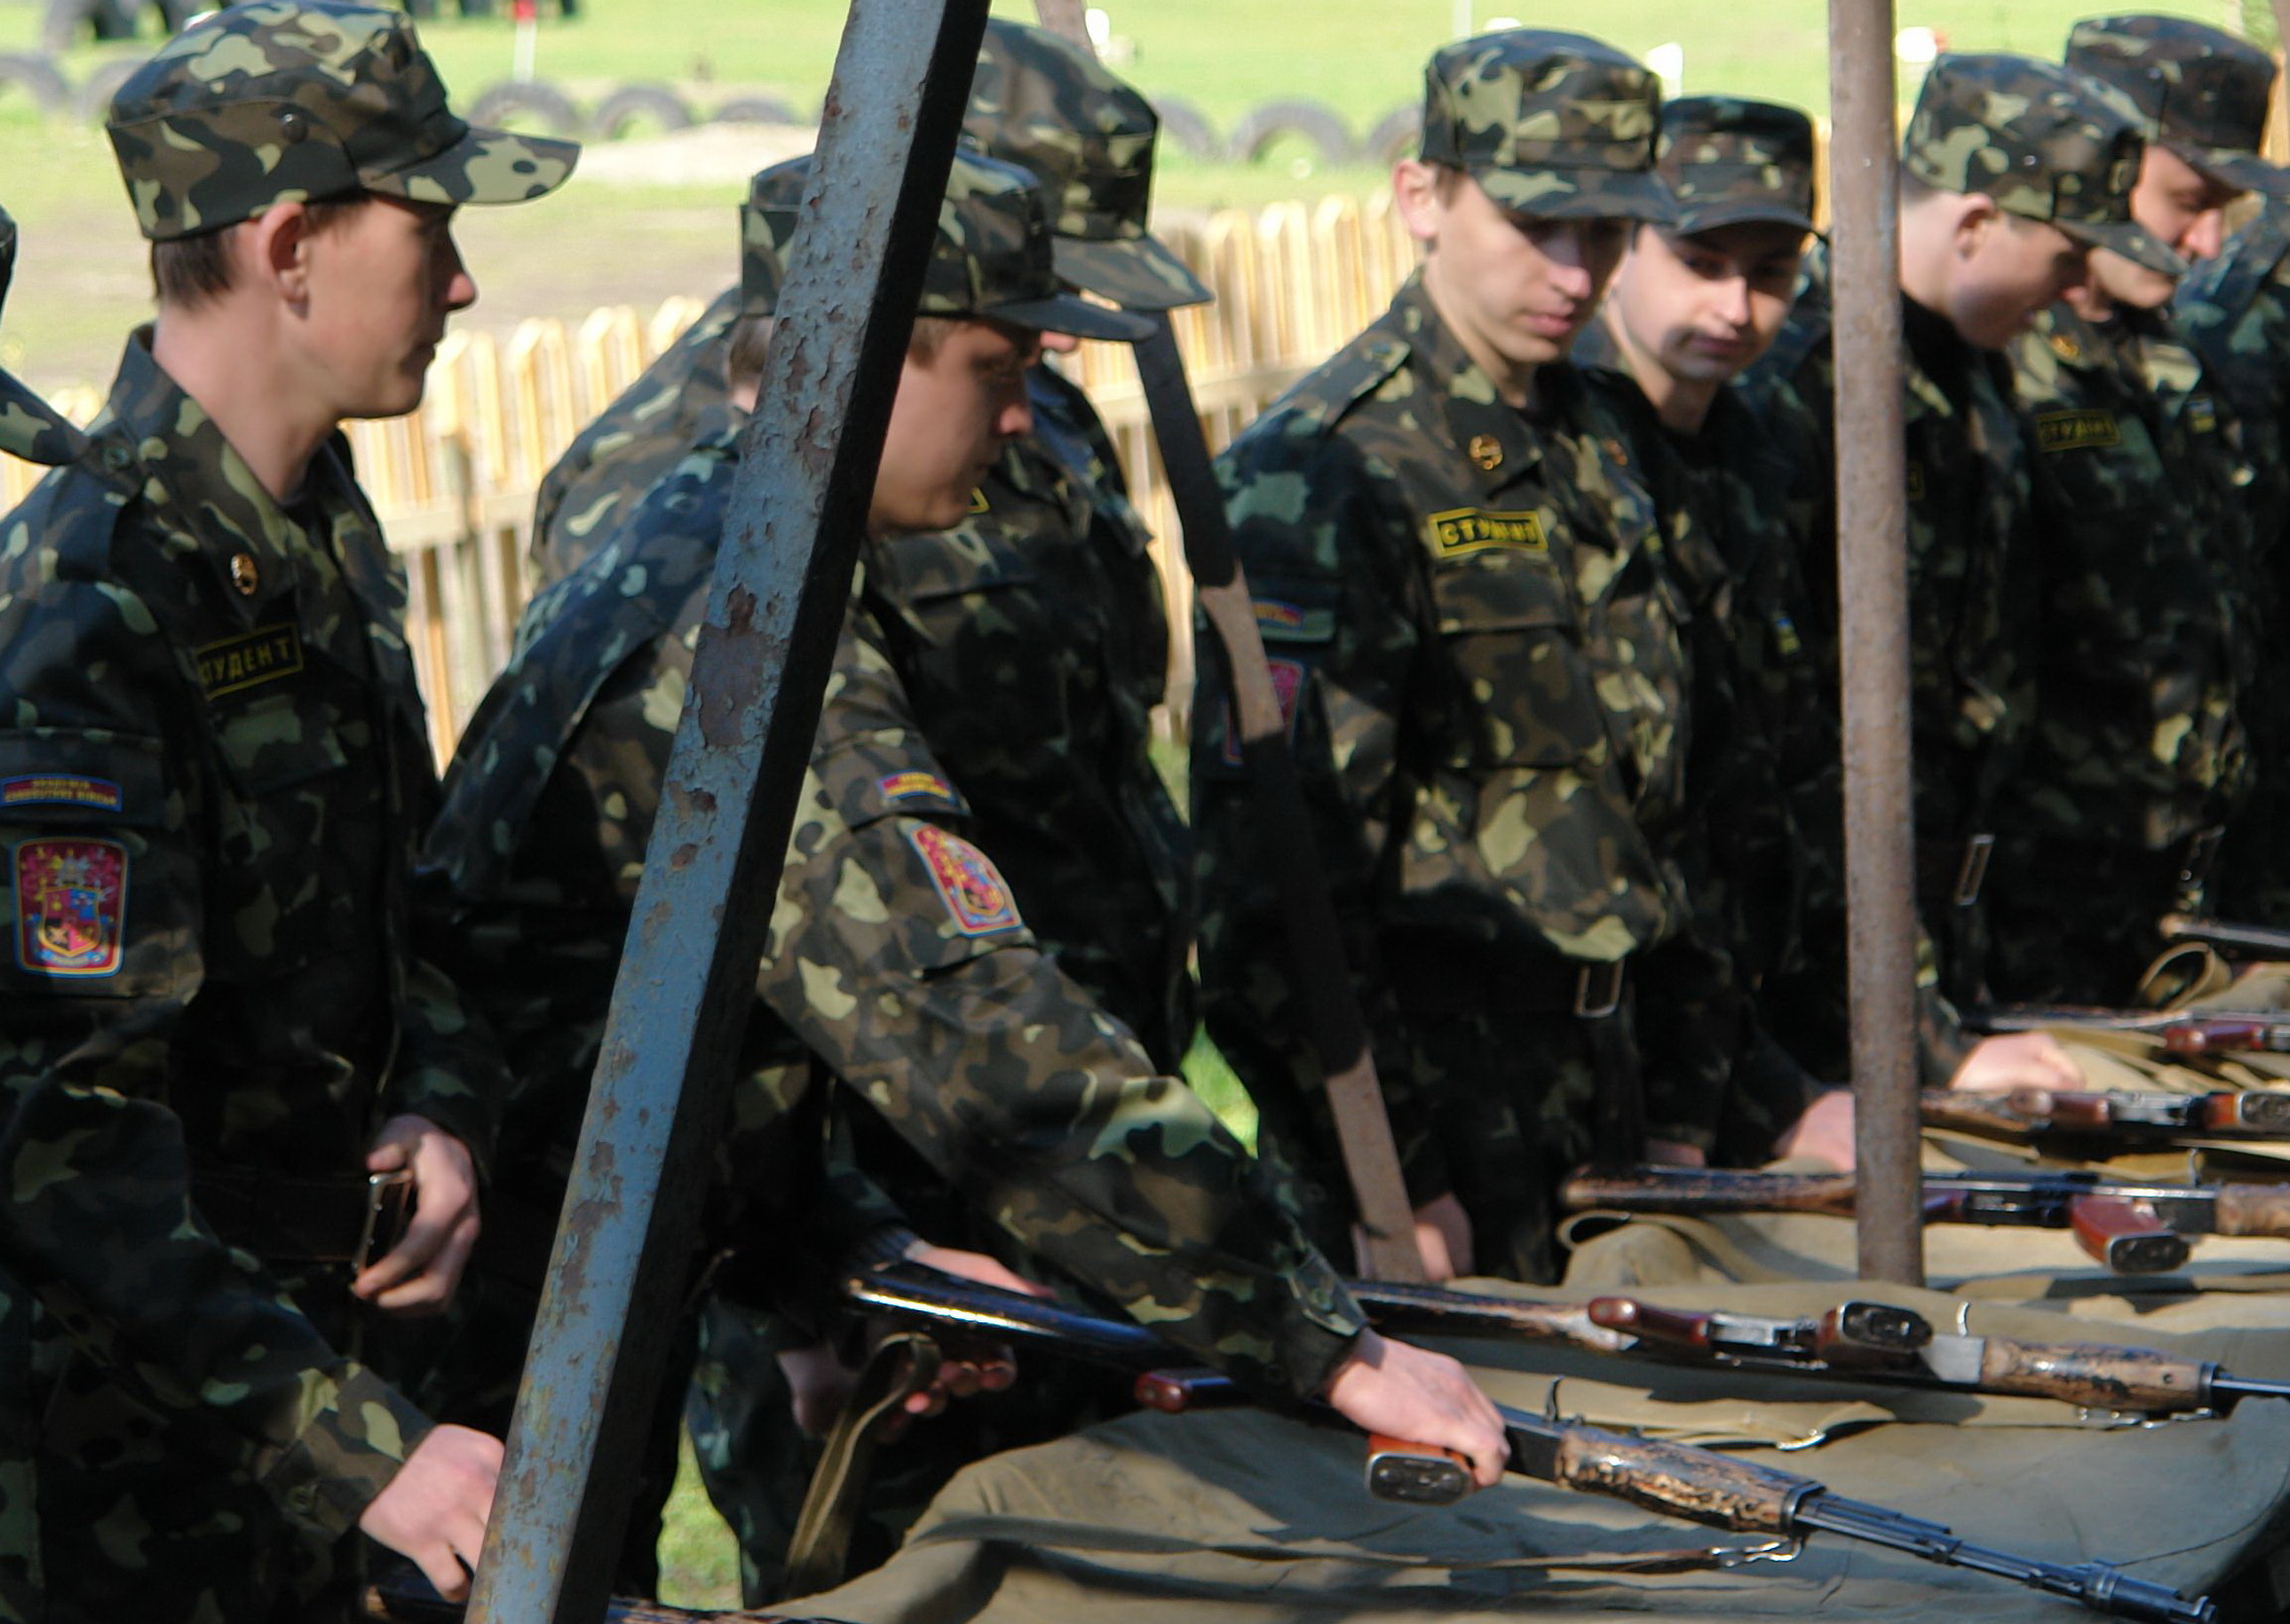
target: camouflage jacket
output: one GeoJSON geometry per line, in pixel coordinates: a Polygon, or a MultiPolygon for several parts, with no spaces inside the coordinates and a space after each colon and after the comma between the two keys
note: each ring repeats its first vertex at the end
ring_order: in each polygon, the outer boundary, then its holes
{"type": "Polygon", "coordinates": [[[361,1182],[369,1137],[387,1116],[419,1112],[486,1154],[501,1088],[497,1062],[442,976],[409,944],[435,934],[408,902],[407,869],[434,794],[424,719],[401,624],[405,588],[335,440],[312,462],[306,503],[282,512],[200,409],[161,372],[138,334],[81,463],[53,472],[0,527],[0,847],[10,853],[14,939],[0,961],[0,1089],[5,1089],[9,1262],[100,1358],[133,1368],[162,1405],[232,1430],[288,1515],[334,1533],[350,1525],[427,1426],[417,1411],[326,1342],[256,1260],[263,1237],[235,1234],[228,1249],[200,1217],[188,1184],[194,1166],[361,1182]]]}
{"type": "MultiPolygon", "coordinates": [[[[1686,810],[1689,596],[1673,572],[1660,517],[1615,424],[1570,366],[1539,370],[1534,411],[1510,409],[1438,320],[1417,278],[1378,321],[1267,411],[1220,459],[1219,471],[1355,975],[1414,1197],[1439,1194],[1449,1179],[1410,1059],[1411,995],[1395,978],[1488,973],[1572,982],[1578,965],[1631,959],[1684,939],[1692,911],[1674,853],[1686,810]]],[[[1205,661],[1195,702],[1193,782],[1200,883],[1203,997],[1212,1034],[1253,1088],[1292,1088],[1311,1077],[1277,898],[1250,847],[1252,823],[1220,675],[1205,661]]],[[[1714,1053],[1647,1070],[1650,1132],[1707,1143],[1726,1060],[1714,1053]]]]}
{"type": "Polygon", "coordinates": [[[736,286],[719,294],[687,331],[573,439],[544,477],[536,497],[530,546],[543,586],[569,575],[591,551],[613,535],[647,491],[674,468],[689,448],[723,429],[728,420],[727,336],[739,318],[740,290],[736,286]]]}
{"type": "Polygon", "coordinates": [[[2048,311],[2011,350],[2018,396],[2033,447],[2045,626],[2034,731],[2011,797],[2011,823],[2034,834],[2157,851],[2224,817],[2242,780],[2244,745],[2235,707],[2246,627],[2235,586],[2245,554],[2240,458],[2230,443],[2222,403],[2163,317],[2123,314],[2105,325],[2092,325],[2061,304],[2048,311]]]}
{"type": "Polygon", "coordinates": [[[1191,847],[1181,818],[1150,757],[1151,714],[1166,689],[1167,627],[1146,529],[1125,499],[1118,462],[1087,397],[1048,367],[1035,367],[1028,380],[1035,433],[1012,443],[974,498],[974,517],[954,531],[874,540],[865,551],[867,597],[921,732],[970,805],[973,832],[1006,877],[1031,929],[1065,971],[1137,1035],[1162,1071],[1174,1071],[1193,1037],[1191,847]]]}
{"type": "MultiPolygon", "coordinates": [[[[1136,1041],[1072,984],[1039,947],[994,863],[966,838],[971,808],[917,728],[866,591],[854,596],[758,975],[759,1026],[782,1023],[1022,1244],[1190,1349],[1259,1385],[1308,1392],[1329,1376],[1363,1323],[1329,1268],[1279,1210],[1251,1159],[1183,1084],[1156,1073],[1136,1041]]],[[[465,736],[430,852],[473,923],[469,941],[509,1047],[525,1059],[525,1091],[584,1092],[683,697],[735,455],[735,439],[721,436],[696,449],[613,541],[529,610],[516,656],[465,736]]]]}
{"type": "MultiPolygon", "coordinates": [[[[1998,793],[2016,766],[2033,709],[2037,610],[2029,458],[2003,360],[1964,344],[1943,318],[1904,298],[1903,321],[1912,718],[1916,830],[1920,841],[1956,843],[1990,826],[1998,793]]],[[[1790,323],[1747,382],[1747,398],[1762,417],[1781,384],[1792,390],[1820,431],[1820,443],[1802,460],[1793,495],[1803,517],[1808,582],[1817,603],[1835,603],[1834,378],[1825,250],[1816,246],[1790,323]]],[[[1955,877],[1920,871],[1920,885],[1955,877]]]]}

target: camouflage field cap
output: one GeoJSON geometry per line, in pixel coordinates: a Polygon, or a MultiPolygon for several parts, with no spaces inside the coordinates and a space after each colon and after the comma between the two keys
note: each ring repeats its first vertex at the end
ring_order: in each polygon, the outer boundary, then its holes
{"type": "Polygon", "coordinates": [[[2000,54],[1942,54],[1930,68],[1903,142],[1902,167],[1942,192],[1985,194],[2006,212],[2052,225],[2079,241],[2114,251],[2146,267],[2173,277],[2184,274],[2185,261],[2132,220],[2129,201],[2144,153],[2143,121],[2127,100],[2104,85],[2034,57],[2000,54]]]}
{"type": "Polygon", "coordinates": [[[566,180],[578,156],[579,144],[470,127],[449,110],[444,86],[403,12],[334,0],[253,0],[212,14],[169,41],[124,84],[111,105],[107,128],[143,236],[157,241],[192,236],[246,220],[278,201],[327,199],[361,190],[445,205],[514,203],[544,195],[566,180]]]}
{"type": "Polygon", "coordinates": [[[1052,32],[1000,18],[990,18],[964,123],[965,137],[989,155],[1028,170],[1048,192],[1054,207],[1055,262],[1063,280],[1127,308],[1156,311],[1208,302],[1213,295],[1173,252],[1146,232],[1159,117],[1142,95],[1103,68],[1091,53],[1052,32]]]}
{"type": "Polygon", "coordinates": [[[1454,42],[1435,52],[1427,66],[1421,153],[1424,162],[1455,166],[1470,172],[1493,201],[1514,212],[1547,219],[1629,219],[1669,226],[1675,218],[1675,204],[1654,167],[1660,121],[1660,81],[1649,69],[1615,48],[1583,36],[1554,31],[1511,30],[1454,42]]]}
{"type": "Polygon", "coordinates": [[[2290,173],[2258,156],[2275,70],[2270,54],[2225,31],[2189,19],[2148,15],[2129,15],[2078,22],[2069,35],[2065,65],[2124,92],[2149,122],[2148,137],[2210,178],[2233,189],[2280,195],[2290,191],[2290,173]]]}
{"type": "Polygon", "coordinates": [[[1663,104],[1657,169],[1671,189],[1680,211],[1673,230],[1686,235],[1746,222],[1778,223],[1813,232],[1815,138],[1813,121],[1801,111],[1776,104],[1714,95],[1673,99],[1663,104]]]}
{"type": "MultiPolygon", "coordinates": [[[[1153,331],[1143,319],[1097,305],[1066,292],[1059,279],[1053,251],[1049,199],[1027,171],[959,147],[954,157],[916,314],[992,318],[1026,329],[1132,343],[1153,331]]],[[[772,315],[781,290],[786,251],[795,232],[812,158],[806,154],[755,175],[741,212],[743,315],[772,315]]]]}

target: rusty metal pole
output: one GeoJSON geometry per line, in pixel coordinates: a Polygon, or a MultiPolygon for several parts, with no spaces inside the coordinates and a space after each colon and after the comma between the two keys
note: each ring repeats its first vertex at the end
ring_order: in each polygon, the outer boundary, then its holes
{"type": "Polygon", "coordinates": [[[1891,0],[1830,0],[1836,460],[1853,1080],[1856,1103],[1859,1272],[1863,1279],[1923,1284],[1917,1079],[1905,467],[1897,202],[1898,143],[1891,0]]]}
{"type": "Polygon", "coordinates": [[[745,432],[725,529],[531,1345],[496,1509],[468,1617],[484,1624],[591,1624],[602,1619],[627,1514],[628,1471],[650,1412],[696,1235],[709,1144],[720,1131],[734,1062],[843,614],[893,398],[985,23],[988,0],[853,0],[824,108],[816,162],[795,241],[757,410],[745,432]]]}
{"type": "MultiPolygon", "coordinates": [[[[1357,1216],[1362,1269],[1378,1280],[1415,1284],[1427,1281],[1402,1169],[1326,880],[1247,584],[1235,551],[1221,494],[1169,312],[1153,312],[1153,333],[1134,346],[1134,357],[1183,536],[1185,560],[1230,685],[1259,849],[1278,889],[1309,1045],[1318,1061],[1357,1216]]],[[[1035,0],[1041,25],[1091,51],[1080,0],[1035,0]]]]}

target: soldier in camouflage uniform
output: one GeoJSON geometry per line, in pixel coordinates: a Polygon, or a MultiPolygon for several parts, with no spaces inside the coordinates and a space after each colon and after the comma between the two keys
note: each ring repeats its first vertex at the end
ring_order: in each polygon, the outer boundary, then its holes
{"type": "MultiPolygon", "coordinates": [[[[970,840],[970,805],[917,728],[869,591],[854,595],[758,978],[750,1055],[784,1057],[791,1038],[865,1099],[940,1171],[1044,1261],[1106,1292],[1181,1347],[1262,1390],[1325,1394],[1357,1419],[1468,1450],[1490,1478],[1502,1454],[1491,1411],[1449,1362],[1377,1339],[1321,1259],[1280,1210],[1249,1158],[1201,1104],[1043,953],[994,861],[970,840]]],[[[581,1108],[670,747],[738,450],[733,435],[698,445],[602,548],[530,607],[512,662],[463,738],[429,853],[460,909],[462,969],[525,1070],[515,1110],[543,1142],[581,1108]]],[[[1027,426],[1023,375],[1041,329],[1132,338],[1141,323],[1058,292],[1047,199],[1022,170],[967,154],[957,155],[910,348],[870,513],[871,535],[955,524],[1005,441],[1027,426]]],[[[739,1110],[766,1139],[794,1129],[795,1102],[743,1090],[739,1110]]],[[[754,211],[776,253],[794,231],[795,210],[754,211]]],[[[780,1190],[742,1181],[766,1204],[780,1190]]]]}
{"type": "MultiPolygon", "coordinates": [[[[923,737],[969,806],[974,839],[993,854],[1035,937],[1064,973],[1138,1039],[1158,1072],[1176,1074],[1193,1034],[1190,846],[1181,817],[1151,758],[1151,715],[1166,689],[1167,631],[1158,575],[1106,431],[1084,393],[1053,368],[1037,365],[1026,377],[1033,430],[1013,440],[973,495],[971,516],[953,530],[870,539],[864,587],[923,737]]],[[[964,132],[984,152],[1032,173],[1056,203],[1053,245],[1059,279],[1127,309],[1160,310],[1206,301],[1209,293],[1146,228],[1157,118],[1147,101],[1079,48],[1047,31],[997,18],[989,21],[964,132]]],[[[803,1484],[785,1478],[765,1508],[743,1484],[804,1453],[786,1405],[758,1401],[747,1358],[729,1371],[704,1351],[689,1416],[700,1462],[718,1508],[740,1535],[748,1597],[769,1598],[774,1525],[790,1525],[803,1484]]],[[[911,1519],[953,1470],[985,1454],[1070,1432],[1101,1404],[1107,1382],[1071,1366],[1032,1373],[1018,1389],[974,1400],[901,1439],[871,1496],[869,1536],[911,1519]]],[[[926,1233],[1029,1267],[1023,1253],[909,1150],[846,1090],[835,1100],[861,1165],[926,1233]]],[[[730,1323],[740,1309],[721,1299],[703,1314],[702,1343],[746,1349],[757,1334],[730,1323]]],[[[749,242],[752,283],[770,279],[769,243],[749,242]]],[[[779,169],[781,199],[791,204],[802,165],[779,169]]]]}
{"type": "Polygon", "coordinates": [[[219,13],[171,41],[118,92],[108,129],[154,264],[159,320],[131,338],[106,413],[0,530],[0,841],[10,858],[12,940],[0,963],[9,1316],[34,1299],[43,1319],[34,1405],[46,1618],[55,1621],[345,1617],[336,1544],[354,1526],[415,1558],[450,1593],[479,1553],[499,1442],[429,1421],[354,1353],[360,1307],[432,1312],[450,1292],[475,1232],[474,1185],[503,1088],[497,1057],[416,941],[434,937],[405,883],[434,793],[422,709],[400,623],[406,588],[349,471],[337,421],[409,411],[448,315],[475,297],[448,233],[455,204],[534,198],[562,182],[578,149],[462,124],[402,13],[363,6],[267,0],[219,13]],[[403,1242],[355,1278],[369,1170],[411,1170],[417,1215],[403,1242]]]}
{"type": "MultiPolygon", "coordinates": [[[[1457,1267],[1549,1281],[1559,1270],[1550,1198],[1558,1174],[1592,1155],[1697,1158],[1713,1145],[1741,1037],[1741,1003],[1723,955],[1698,940],[1682,874],[1689,739],[1688,586],[1674,551],[1699,537],[1666,531],[1620,423],[1566,361],[1637,223],[1670,224],[1675,204],[1654,169],[1660,102],[1654,76],[1609,47],[1576,35],[1512,30],[1444,47],[1429,62],[1422,155],[1394,171],[1400,209],[1429,255],[1384,316],[1266,412],[1220,463],[1238,546],[1277,678],[1418,1217],[1441,1230],[1457,1267]]],[[[1210,1032],[1259,1102],[1262,1147],[1294,1167],[1324,1245],[1348,1226],[1338,1155],[1288,979],[1280,908],[1253,841],[1226,693],[1208,670],[1195,705],[1193,780],[1202,907],[1201,973],[1210,1032]]]]}
{"type": "MultiPolygon", "coordinates": [[[[2129,218],[2129,198],[2144,144],[2137,116],[2117,98],[2052,64],[2010,55],[1948,55],[1933,64],[1903,143],[1901,218],[1913,753],[1919,913],[1939,954],[1939,989],[1956,1002],[1984,999],[1984,885],[2000,794],[2017,765],[2032,711],[2037,635],[2036,558],[2030,525],[2030,462],[1999,351],[2083,275],[2088,250],[2102,246],[2168,274],[2180,261],[2129,218]]],[[[1818,252],[1787,328],[1753,377],[1753,401],[1778,385],[1792,387],[1827,434],[1834,416],[1825,260],[1818,252]]],[[[1825,441],[1798,471],[1815,593],[1833,602],[1834,447],[1825,441]]],[[[1953,1070],[1962,1045],[1953,1033],[1936,1029],[1929,1069],[1936,1082],[1953,1070]]]]}
{"type": "MultiPolygon", "coordinates": [[[[1688,508],[1703,545],[1677,559],[1694,597],[1696,716],[1730,718],[1731,726],[1697,725],[1687,770],[1712,848],[1689,867],[1689,886],[1761,1005],[1792,1017],[1809,1002],[1823,1018],[1761,1022],[1819,1077],[1844,1077],[1843,957],[1839,744],[1829,677],[1815,665],[1816,630],[1835,619],[1805,585],[1803,539],[1790,528],[1791,447],[1815,431],[1792,397],[1779,393],[1761,421],[1728,385],[1771,344],[1790,311],[1805,246],[1814,229],[1813,124],[1796,109],[1721,96],[1667,101],[1657,166],[1680,204],[1674,226],[1639,226],[1599,316],[1573,351],[1626,422],[1651,486],[1663,501],[1688,508]]],[[[1773,1144],[1779,1125],[1749,1122],[1750,1153],[1773,1144]]],[[[1800,1135],[1791,1153],[1812,1151],[1800,1135]]]]}
{"type": "MultiPolygon", "coordinates": [[[[2170,307],[2176,335],[2198,355],[2204,377],[2224,398],[2221,414],[2249,481],[2241,498],[2244,547],[2242,608],[2256,625],[2237,646],[2261,649],[2280,630],[2286,603],[2284,525],[2290,518],[2290,387],[2283,361],[2290,352],[2290,197],[2265,195],[2262,209],[2213,257],[2200,261],[2180,284],[2170,307]]],[[[2290,844],[2281,837],[2290,816],[2290,688],[2269,665],[2250,672],[2238,694],[2238,716],[2245,734],[2248,784],[2239,807],[2233,808],[2204,899],[2222,917],[2290,926],[2290,844]]],[[[2245,170],[2244,186],[2266,192],[2245,170]]]]}
{"type": "MultiPolygon", "coordinates": [[[[1991,989],[2013,1002],[2123,1004],[2162,942],[2154,923],[2165,912],[2199,910],[2211,855],[2246,785],[2245,738],[2237,700],[2257,669],[2246,571],[2248,477],[2221,397],[2166,311],[2174,281],[2105,252],[2092,256],[2090,281],[2045,313],[2009,351],[2031,445],[2045,633],[2030,746],[1999,814],[2000,842],[1990,876],[1991,989]]],[[[2077,24],[2069,39],[2065,64],[2124,94],[2147,123],[2149,140],[2131,201],[2132,217],[2192,262],[2219,251],[2222,209],[2252,185],[2272,194],[2290,187],[2290,177],[2257,156],[2274,66],[2263,51],[2209,26],[2178,18],[2128,15],[2077,24]]]]}

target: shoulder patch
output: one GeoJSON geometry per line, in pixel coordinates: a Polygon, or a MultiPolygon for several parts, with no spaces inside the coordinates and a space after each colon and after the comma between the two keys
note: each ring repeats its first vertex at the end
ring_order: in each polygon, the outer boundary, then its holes
{"type": "Polygon", "coordinates": [[[2083,409],[2039,414],[2035,419],[2036,437],[2039,450],[2046,452],[2111,447],[2121,444],[2120,430],[2113,412],[2096,409],[2083,409]]]}
{"type": "MultiPolygon", "coordinates": [[[[1266,665],[1288,738],[1292,745],[1297,702],[1305,677],[1305,667],[1297,661],[1268,656],[1266,665]]],[[[1222,758],[1226,765],[1237,768],[1243,764],[1241,729],[1237,714],[1237,699],[1229,702],[1223,727],[1222,758]]]]}
{"type": "Polygon", "coordinates": [[[968,511],[971,516],[983,515],[991,511],[991,505],[983,487],[974,487],[971,494],[968,511]]]}
{"type": "Polygon", "coordinates": [[[33,974],[66,978],[103,977],[118,973],[122,962],[122,935],[129,867],[127,847],[113,841],[83,838],[45,838],[18,844],[13,857],[13,886],[17,924],[15,949],[18,967],[33,974]]]}
{"type": "Polygon", "coordinates": [[[958,931],[965,936],[980,936],[1019,927],[1022,922],[1008,888],[990,858],[975,845],[935,824],[919,823],[906,830],[907,839],[920,857],[958,931]]]}
{"type": "Polygon", "coordinates": [[[284,621],[203,645],[195,650],[202,686],[210,700],[301,673],[304,659],[298,624],[284,621]]]}
{"type": "Polygon", "coordinates": [[[1459,556],[1499,548],[1541,553],[1548,551],[1548,540],[1537,511],[1498,513],[1480,509],[1456,509],[1430,515],[1425,522],[1439,557],[1459,556]]]}
{"type": "Polygon", "coordinates": [[[59,773],[18,775],[0,781],[0,810],[40,806],[61,806],[93,811],[121,812],[126,804],[121,785],[108,779],[59,773]]]}
{"type": "Polygon", "coordinates": [[[1268,641],[1327,642],[1333,639],[1336,629],[1335,610],[1329,606],[1310,607],[1284,599],[1259,597],[1254,600],[1254,611],[1261,637],[1268,641]]]}
{"type": "Polygon", "coordinates": [[[879,777],[877,789],[887,802],[894,804],[924,800],[935,801],[954,806],[961,805],[952,787],[941,775],[923,770],[910,769],[879,777]]]}
{"type": "Polygon", "coordinates": [[[2189,396],[2186,402],[2186,419],[2191,431],[2200,434],[2214,433],[2218,428],[2218,413],[2213,397],[2205,393],[2189,396]]]}

